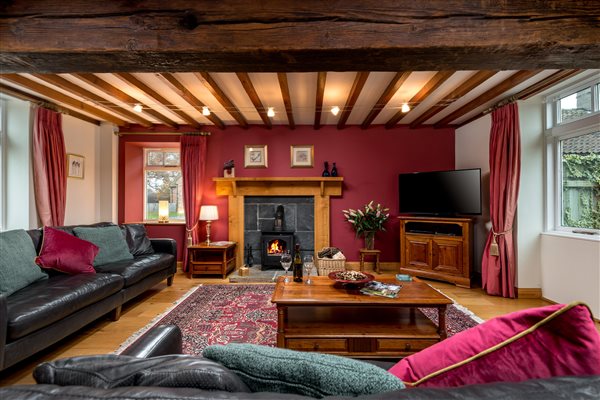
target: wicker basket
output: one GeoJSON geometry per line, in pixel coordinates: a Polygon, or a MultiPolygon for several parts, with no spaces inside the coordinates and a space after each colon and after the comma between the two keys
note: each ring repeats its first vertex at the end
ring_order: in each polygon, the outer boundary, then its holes
{"type": "Polygon", "coordinates": [[[345,270],[345,264],[346,260],[345,258],[339,259],[321,258],[317,257],[317,272],[319,276],[327,276],[330,272],[339,271],[345,270]]]}

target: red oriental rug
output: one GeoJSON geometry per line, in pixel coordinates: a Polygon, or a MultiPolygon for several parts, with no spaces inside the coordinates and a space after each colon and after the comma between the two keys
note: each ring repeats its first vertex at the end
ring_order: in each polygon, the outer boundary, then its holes
{"type": "MultiPolygon", "coordinates": [[[[183,350],[185,354],[199,355],[206,346],[214,344],[247,343],[276,346],[277,315],[276,307],[270,302],[275,285],[270,284],[263,285],[203,285],[193,289],[175,303],[171,309],[156,318],[152,322],[129,338],[115,353],[120,354],[148,330],[156,325],[173,324],[180,326],[183,336],[183,350]]],[[[447,330],[449,336],[479,324],[482,320],[463,307],[455,303],[449,306],[446,316],[447,330]]],[[[437,310],[429,309],[420,310],[437,325],[437,310]]]]}

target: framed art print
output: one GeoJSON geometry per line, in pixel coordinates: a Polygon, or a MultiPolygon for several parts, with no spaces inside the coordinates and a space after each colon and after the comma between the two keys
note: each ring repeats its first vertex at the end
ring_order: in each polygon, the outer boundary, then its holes
{"type": "Polygon", "coordinates": [[[312,168],[314,161],[314,145],[291,145],[291,168],[312,168]]]}
{"type": "Polygon", "coordinates": [[[84,177],[85,163],[84,165],[85,160],[83,156],[75,154],[67,153],[67,176],[70,178],[74,178],[83,179],[84,177]]]}
{"type": "Polygon", "coordinates": [[[268,168],[267,157],[267,145],[245,145],[244,156],[244,168],[268,168]]]}

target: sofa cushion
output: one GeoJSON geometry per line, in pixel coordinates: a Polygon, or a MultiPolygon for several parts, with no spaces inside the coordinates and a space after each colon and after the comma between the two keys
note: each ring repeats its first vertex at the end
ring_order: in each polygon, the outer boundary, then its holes
{"type": "Polygon", "coordinates": [[[128,245],[130,253],[135,256],[153,254],[154,250],[151,242],[147,236],[147,233],[144,224],[125,224],[120,226],[124,232],[126,241],[128,245]]]}
{"type": "Polygon", "coordinates": [[[63,231],[49,227],[43,227],[43,240],[40,252],[35,262],[43,268],[52,269],[69,274],[86,273],[95,273],[93,266],[93,262],[99,250],[97,246],[92,243],[69,234],[63,231]]]}
{"type": "Polygon", "coordinates": [[[134,259],[130,252],[124,237],[118,226],[107,226],[105,227],[77,227],[73,228],[74,234],[78,237],[91,242],[98,246],[100,250],[94,261],[94,266],[98,266],[118,261],[134,259]]]}
{"type": "Polygon", "coordinates": [[[160,253],[153,253],[155,254],[141,256],[137,257],[133,260],[128,260],[101,265],[96,267],[97,272],[112,273],[121,275],[125,279],[124,286],[128,287],[138,282],[148,276],[160,271],[170,268],[174,260],[174,256],[170,254],[160,253]]]}
{"type": "Polygon", "coordinates": [[[109,388],[125,386],[191,387],[207,390],[220,390],[232,392],[250,392],[248,388],[237,375],[218,363],[201,357],[186,355],[169,355],[147,358],[139,358],[121,355],[98,355],[74,357],[42,363],[35,368],[33,375],[38,384],[76,385],[100,388],[109,388]]]}
{"type": "Polygon", "coordinates": [[[349,358],[319,353],[297,351],[250,344],[233,344],[208,346],[203,351],[203,356],[217,361],[238,374],[253,392],[272,392],[301,394],[319,398],[331,395],[341,395],[354,396],[391,391],[404,388],[402,381],[377,366],[349,358]]]}
{"type": "Polygon", "coordinates": [[[61,274],[42,281],[36,282],[17,292],[7,298],[8,323],[7,330],[7,335],[10,340],[15,340],[61,319],[89,305],[118,292],[123,286],[123,278],[117,275],[109,274],[89,274],[67,275],[61,274]]]}
{"type": "Polygon", "coordinates": [[[575,303],[568,305],[554,305],[515,312],[495,318],[468,330],[462,332],[426,349],[403,359],[388,371],[405,381],[424,387],[446,387],[488,382],[507,381],[517,382],[529,379],[559,376],[600,374],[600,335],[596,329],[589,309],[581,303],[575,303]]]}
{"type": "Polygon", "coordinates": [[[0,248],[1,252],[0,261],[0,294],[4,294],[8,296],[17,291],[39,280],[48,278],[47,276],[35,263],[36,252],[32,241],[28,234],[23,230],[11,230],[13,231],[0,232],[0,248]]]}

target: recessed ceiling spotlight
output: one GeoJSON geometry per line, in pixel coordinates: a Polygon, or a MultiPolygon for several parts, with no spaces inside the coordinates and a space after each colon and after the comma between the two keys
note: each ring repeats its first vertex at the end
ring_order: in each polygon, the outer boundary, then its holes
{"type": "Polygon", "coordinates": [[[410,106],[406,103],[404,103],[401,108],[401,111],[404,113],[406,113],[410,111],[410,106]]]}
{"type": "Polygon", "coordinates": [[[267,116],[269,117],[273,117],[275,116],[275,112],[273,107],[268,107],[267,112],[267,116]]]}
{"type": "Polygon", "coordinates": [[[141,113],[143,110],[143,106],[140,104],[138,103],[133,106],[133,110],[139,113],[141,113]]]}
{"type": "Polygon", "coordinates": [[[202,115],[207,116],[209,116],[211,113],[209,107],[205,106],[203,106],[202,109],[202,115]]]}
{"type": "Polygon", "coordinates": [[[331,113],[335,116],[337,116],[340,110],[341,109],[337,106],[333,106],[331,109],[331,113]]]}

